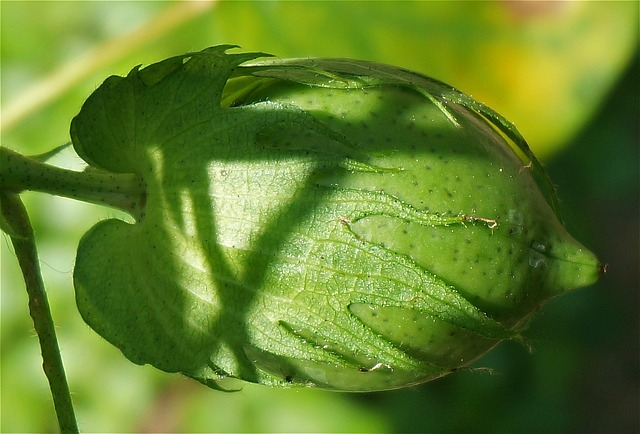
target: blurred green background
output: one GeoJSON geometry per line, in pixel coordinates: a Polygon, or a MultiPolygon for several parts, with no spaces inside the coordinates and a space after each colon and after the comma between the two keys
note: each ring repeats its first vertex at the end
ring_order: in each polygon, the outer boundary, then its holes
{"type": "MultiPolygon", "coordinates": [[[[29,193],[24,195],[34,223],[50,300],[81,429],[86,432],[236,431],[357,432],[638,432],[639,422],[640,115],[639,111],[638,2],[149,2],[0,2],[1,7],[1,72],[2,144],[29,155],[43,152],[67,141],[69,124],[86,97],[110,74],[126,74],[133,66],[221,43],[240,44],[245,50],[270,52],[279,56],[332,56],[364,58],[414,69],[458,87],[514,121],[548,169],[558,189],[569,231],[609,264],[610,272],[595,286],[564,295],[544,307],[527,332],[534,351],[514,343],[504,343],[474,365],[492,369],[464,371],[418,387],[391,392],[353,395],[310,390],[276,390],[249,385],[237,393],[214,392],[182,377],[131,364],[83,323],[75,307],[71,278],[76,246],[81,235],[98,220],[114,216],[116,212],[59,198],[29,193]]],[[[1,247],[1,432],[48,432],[56,429],[56,421],[15,257],[4,234],[1,247]]],[[[54,161],[69,168],[81,168],[80,160],[68,151],[54,161]]]]}

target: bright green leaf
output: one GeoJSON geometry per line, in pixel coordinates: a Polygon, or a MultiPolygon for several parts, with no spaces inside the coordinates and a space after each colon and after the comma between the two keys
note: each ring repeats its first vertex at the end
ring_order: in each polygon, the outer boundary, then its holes
{"type": "Polygon", "coordinates": [[[543,301],[570,288],[593,283],[599,272],[597,259],[566,233],[553,210],[556,201],[541,168],[518,133],[500,116],[440,82],[396,68],[351,60],[255,60],[260,54],[227,54],[228,45],[172,58],[121,77],[111,77],[91,95],[71,125],[74,148],[89,164],[107,171],[136,174],[145,181],[146,210],[134,225],[110,219],[95,225],[81,240],[74,275],[78,307],[86,322],[134,362],[188,375],[211,386],[226,375],[269,385],[297,384],[343,390],[376,390],[402,387],[436,378],[467,365],[501,340],[517,337],[522,324],[543,301]]]}

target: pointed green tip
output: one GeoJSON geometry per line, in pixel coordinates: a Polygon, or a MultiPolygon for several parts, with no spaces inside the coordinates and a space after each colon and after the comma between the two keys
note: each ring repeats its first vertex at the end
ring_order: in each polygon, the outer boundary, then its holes
{"type": "Polygon", "coordinates": [[[553,286],[558,293],[589,286],[597,282],[601,275],[606,273],[608,266],[600,262],[598,258],[589,250],[576,241],[571,238],[571,242],[565,242],[556,246],[553,253],[555,266],[553,272],[553,286]]]}

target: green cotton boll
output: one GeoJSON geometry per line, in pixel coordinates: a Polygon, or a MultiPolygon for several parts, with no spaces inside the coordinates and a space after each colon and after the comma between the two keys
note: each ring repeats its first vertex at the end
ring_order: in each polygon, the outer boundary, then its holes
{"type": "Polygon", "coordinates": [[[559,219],[553,188],[529,148],[510,123],[491,110],[441,82],[391,66],[345,59],[262,59],[262,53],[228,54],[228,45],[172,58],[141,69],[135,67],[127,77],[109,77],[87,100],[70,127],[74,149],[90,166],[111,172],[136,174],[144,181],[146,202],[131,224],[115,218],[97,223],[80,241],[74,275],[77,303],[84,320],[133,362],[182,373],[214,388],[225,376],[273,386],[299,385],[349,391],[385,390],[423,383],[466,366],[504,339],[518,339],[530,316],[550,297],[597,281],[601,268],[597,259],[565,231],[559,219]]]}

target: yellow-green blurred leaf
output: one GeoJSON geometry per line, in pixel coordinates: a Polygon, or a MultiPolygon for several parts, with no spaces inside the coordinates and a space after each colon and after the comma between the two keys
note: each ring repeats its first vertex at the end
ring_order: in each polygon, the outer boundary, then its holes
{"type": "Polygon", "coordinates": [[[282,57],[299,56],[335,56],[359,58],[407,67],[437,78],[460,89],[486,104],[514,122],[537,154],[543,157],[564,144],[588,121],[633,54],[638,41],[638,2],[518,2],[506,1],[484,2],[299,2],[222,2],[213,13],[213,24],[216,40],[237,43],[246,49],[267,51],[282,57]]]}

